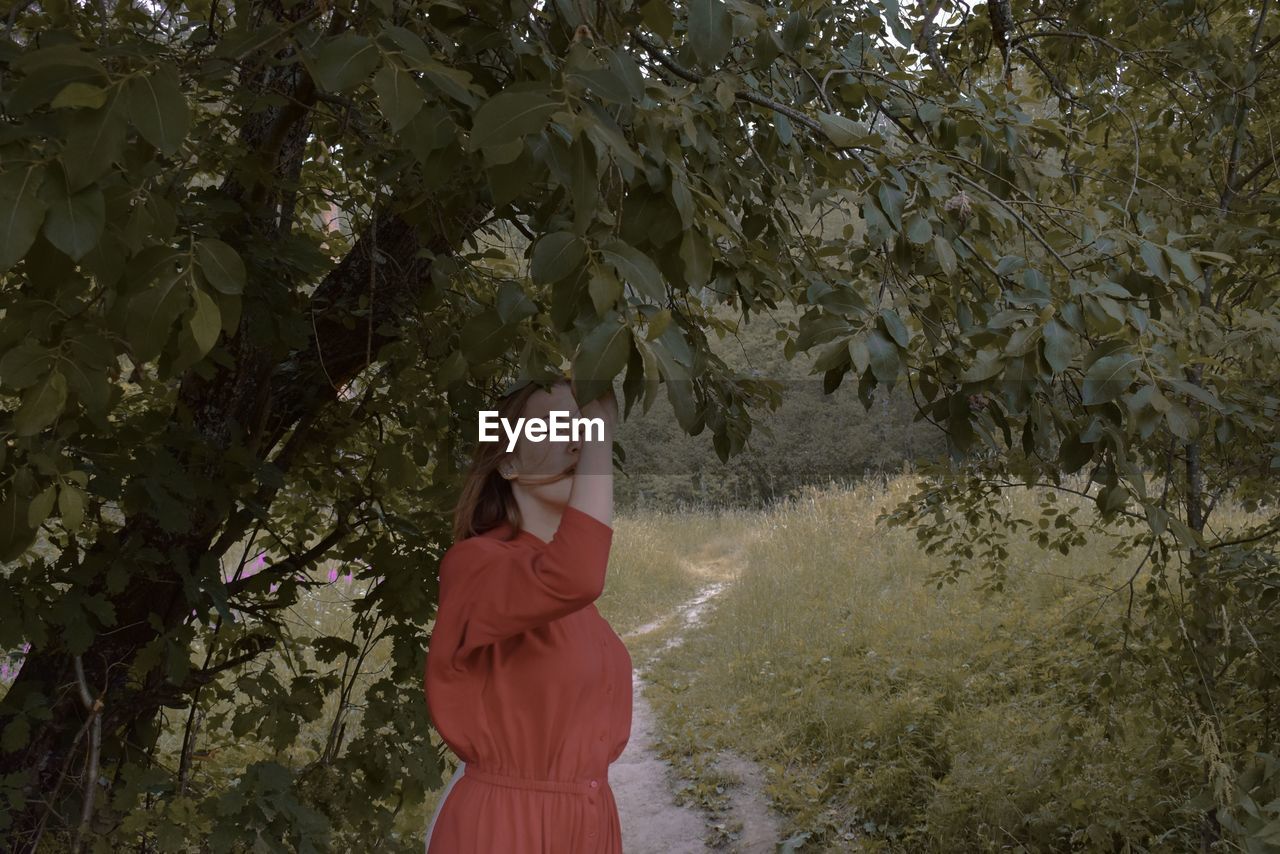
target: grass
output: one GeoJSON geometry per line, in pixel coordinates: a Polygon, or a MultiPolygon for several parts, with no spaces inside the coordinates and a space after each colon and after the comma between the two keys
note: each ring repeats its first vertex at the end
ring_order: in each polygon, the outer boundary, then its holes
{"type": "MultiPolygon", "coordinates": [[[[915,479],[905,476],[885,483],[816,492],[757,515],[758,536],[744,544],[739,575],[702,627],[656,666],[647,693],[664,727],[663,755],[678,767],[702,806],[716,807],[716,780],[707,772],[706,755],[731,747],[764,767],[768,792],[808,851],[1175,850],[1195,820],[1181,806],[1200,774],[1198,745],[1178,738],[1169,723],[1184,707],[1156,683],[1133,686],[1120,703],[1101,705],[1094,690],[1100,679],[1116,677],[1114,662],[1099,660],[1080,628],[1114,625],[1127,604],[1127,597],[1102,594],[1126,578],[1135,562],[1113,558],[1107,537],[1096,535],[1065,557],[1028,541],[1010,543],[1010,572],[1004,594],[984,592],[971,576],[936,590],[929,577],[945,560],[924,554],[910,531],[877,527],[875,516],[908,496],[915,479]]],[[[1014,512],[1033,520],[1038,514],[1031,492],[1009,492],[1014,512]]],[[[1222,509],[1218,523],[1242,522],[1236,510],[1222,509]]],[[[1071,499],[1078,504],[1085,519],[1087,499],[1071,499]]]]}

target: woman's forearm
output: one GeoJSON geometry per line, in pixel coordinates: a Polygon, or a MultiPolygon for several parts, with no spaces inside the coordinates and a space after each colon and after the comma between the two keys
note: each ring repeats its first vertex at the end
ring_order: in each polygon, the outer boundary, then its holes
{"type": "Polygon", "coordinates": [[[612,430],[606,429],[602,440],[584,442],[575,471],[573,486],[568,504],[606,524],[612,526],[613,508],[613,485],[612,430]]]}

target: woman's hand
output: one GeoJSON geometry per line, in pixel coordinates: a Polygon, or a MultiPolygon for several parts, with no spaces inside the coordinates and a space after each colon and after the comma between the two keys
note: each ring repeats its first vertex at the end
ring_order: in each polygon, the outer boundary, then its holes
{"type": "Polygon", "coordinates": [[[592,401],[580,407],[581,416],[585,418],[600,418],[605,424],[605,438],[611,440],[618,422],[618,405],[614,391],[611,386],[604,394],[592,401]]]}

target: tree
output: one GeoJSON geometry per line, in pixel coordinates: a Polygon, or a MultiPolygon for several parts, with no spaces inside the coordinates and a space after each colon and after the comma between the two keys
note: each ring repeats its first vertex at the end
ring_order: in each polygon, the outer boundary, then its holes
{"type": "MultiPolygon", "coordinates": [[[[177,833],[198,815],[218,851],[267,833],[305,847],[385,837],[397,806],[439,783],[439,764],[427,764],[419,677],[449,499],[483,393],[571,362],[581,396],[621,377],[627,411],[664,391],[683,430],[708,435],[722,461],[745,447],[753,412],[776,401],[776,383],[737,376],[708,347],[708,333],[734,333],[712,306],[734,306],[745,320],[789,303],[802,309],[786,352],[813,350],[829,393],[854,372],[860,398],[905,379],[977,474],[947,500],[973,500],[1010,471],[1031,480],[1093,465],[1101,514],[1135,513],[1151,527],[1149,554],[1170,555],[1168,535],[1194,550],[1195,631],[1186,660],[1263,667],[1218,636],[1218,604],[1249,607],[1247,592],[1274,584],[1276,519],[1216,542],[1203,536],[1214,500],[1228,489],[1272,507],[1275,401],[1262,368],[1275,358],[1274,157],[1265,123],[1275,84],[1275,21],[1267,10],[1189,3],[1001,4],[984,17],[939,1],[904,14],[896,2],[767,6],[736,0],[520,4],[376,1],[351,7],[304,1],[142,7],[33,2],[11,6],[2,45],[0,386],[14,405],[4,418],[0,646],[32,646],[0,709],[0,790],[11,848],[29,849],[46,828],[138,840],[177,833]],[[285,685],[249,665],[298,648],[280,619],[319,560],[361,556],[375,585],[355,606],[358,640],[390,642],[395,667],[374,686],[360,733],[343,751],[339,725],[321,760],[300,771],[266,758],[176,815],[184,782],[155,764],[164,707],[192,708],[239,685],[251,697],[228,723],[284,747],[340,677],[304,669],[285,685]],[[318,229],[312,218],[335,202],[353,222],[349,240],[318,229]],[[225,564],[265,548],[270,565],[224,579],[225,564]],[[836,235],[802,228],[801,208],[846,223],[836,235]],[[137,805],[154,794],[171,811],[140,824],[137,805]],[[1161,497],[1146,492],[1145,465],[1169,473],[1161,497]],[[317,780],[363,797],[319,799],[317,780]],[[210,658],[199,668],[188,657],[199,640],[210,658]]],[[[358,658],[352,639],[313,640],[321,659],[358,658]]],[[[1195,695],[1202,707],[1225,689],[1206,680],[1195,695]]]]}
{"type": "MultiPolygon", "coordinates": [[[[927,415],[944,425],[958,450],[981,449],[963,468],[943,473],[887,518],[914,527],[928,549],[945,547],[952,556],[951,577],[980,559],[998,589],[1008,554],[1001,545],[1016,525],[994,500],[1001,490],[1021,483],[1071,491],[1062,476],[1083,470],[1101,521],[1124,520],[1135,529],[1122,545],[1141,556],[1122,594],[1158,619],[1097,636],[1099,653],[1172,675],[1187,704],[1169,715],[1176,731],[1203,749],[1206,788],[1188,803],[1205,810],[1200,843],[1208,851],[1225,829],[1262,851],[1275,844],[1277,765],[1268,752],[1278,683],[1276,618],[1277,552],[1277,397],[1273,369],[1277,354],[1277,162],[1267,114],[1276,99],[1278,27],[1269,3],[1249,7],[1174,2],[1041,8],[1039,17],[1015,9],[1013,30],[998,38],[1058,108],[1050,123],[1031,117],[1002,92],[980,96],[1021,130],[1065,135],[1040,147],[1018,132],[1004,150],[980,128],[976,143],[957,148],[959,191],[943,207],[964,214],[959,237],[991,274],[984,279],[961,270],[970,294],[946,303],[938,288],[911,289],[927,341],[910,360],[909,382],[918,382],[927,415]],[[1215,531],[1208,518],[1225,495],[1258,512],[1256,524],[1239,531],[1215,531]]],[[[1050,508],[1034,538],[1066,552],[1084,536],[1075,520],[1050,508]]],[[[943,263],[944,251],[916,262],[915,273],[927,276],[931,260],[943,263]]],[[[948,47],[956,46],[963,24],[949,32],[948,47]]]]}

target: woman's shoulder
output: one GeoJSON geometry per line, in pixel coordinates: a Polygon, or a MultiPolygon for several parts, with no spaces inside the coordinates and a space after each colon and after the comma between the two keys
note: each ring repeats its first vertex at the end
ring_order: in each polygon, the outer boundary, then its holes
{"type": "Polygon", "coordinates": [[[523,545],[519,539],[504,539],[496,529],[455,541],[446,551],[441,560],[442,573],[445,566],[460,563],[466,563],[479,556],[498,554],[523,545]]]}
{"type": "Polygon", "coordinates": [[[455,596],[471,586],[467,580],[484,577],[486,573],[478,571],[486,567],[495,568],[521,558],[516,554],[526,546],[518,540],[507,541],[494,536],[481,534],[457,541],[445,551],[438,568],[438,577],[442,597],[447,598],[446,591],[453,591],[455,596]]]}

